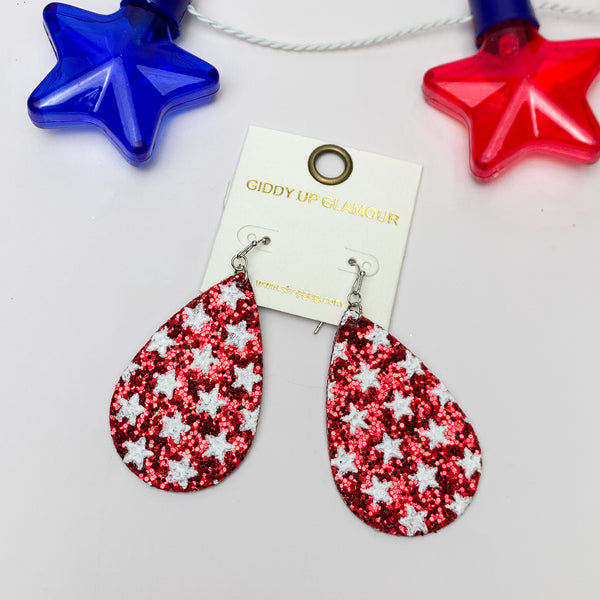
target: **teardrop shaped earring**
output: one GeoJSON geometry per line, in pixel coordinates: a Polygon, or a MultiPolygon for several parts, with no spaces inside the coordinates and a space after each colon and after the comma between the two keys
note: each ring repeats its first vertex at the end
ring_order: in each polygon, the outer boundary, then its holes
{"type": "Polygon", "coordinates": [[[395,337],[362,315],[361,285],[366,274],[352,258],[348,263],[357,267],[358,275],[348,298],[349,304],[335,337],[329,370],[327,402],[327,425],[330,460],[334,480],[342,497],[353,513],[369,525],[389,534],[407,536],[424,535],[445,527],[463,513],[475,495],[481,472],[481,450],[473,428],[449,391],[429,369],[395,337]]]}
{"type": "Polygon", "coordinates": [[[253,242],[232,258],[234,274],[209,289],[186,305],[157,330],[132,360],[116,385],[110,408],[110,426],[115,448],[125,464],[135,475],[150,485],[167,491],[188,492],[216,485],[237,468],[248,451],[255,435],[262,394],[262,345],[258,310],[247,272],[247,253],[257,246],[270,244],[270,237],[253,242]]]}

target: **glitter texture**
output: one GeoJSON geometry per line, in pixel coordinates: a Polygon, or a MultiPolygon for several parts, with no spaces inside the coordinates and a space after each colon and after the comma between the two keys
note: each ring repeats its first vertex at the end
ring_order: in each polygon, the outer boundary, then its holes
{"type": "Polygon", "coordinates": [[[466,509],[476,491],[481,471],[481,452],[475,432],[451,394],[427,367],[393,336],[384,334],[374,323],[352,311],[345,314],[336,336],[328,380],[327,421],[329,452],[334,480],[342,497],[354,513],[367,524],[384,532],[396,535],[413,536],[434,532],[449,524],[466,509]]]}
{"type": "Polygon", "coordinates": [[[132,360],[116,386],[110,409],[110,427],[116,450],[128,468],[142,480],[158,488],[171,491],[192,491],[218,484],[237,467],[246,454],[254,437],[262,393],[262,346],[258,313],[252,288],[243,274],[236,274],[210,289],[186,305],[159,329],[132,360]]]}

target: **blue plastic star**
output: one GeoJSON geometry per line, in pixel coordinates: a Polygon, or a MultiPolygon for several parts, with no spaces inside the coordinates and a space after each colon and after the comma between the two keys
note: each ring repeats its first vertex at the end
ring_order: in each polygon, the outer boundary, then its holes
{"type": "MultiPolygon", "coordinates": [[[[117,12],[110,15],[100,15],[64,4],[52,3],[44,9],[44,23],[58,59],[57,64],[31,95],[28,101],[29,115],[36,125],[46,128],[93,124],[101,128],[131,164],[142,164],[151,157],[161,120],[170,110],[207,101],[218,91],[218,71],[209,64],[176,46],[172,40],[178,33],[178,21],[163,8],[170,3],[163,1],[136,6],[125,0],[117,12]]],[[[172,4],[182,8],[181,17],[190,1],[175,0],[172,4]]]]}

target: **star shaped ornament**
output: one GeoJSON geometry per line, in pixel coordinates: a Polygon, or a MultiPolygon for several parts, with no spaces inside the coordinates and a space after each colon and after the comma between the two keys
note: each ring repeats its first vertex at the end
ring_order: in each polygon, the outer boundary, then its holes
{"type": "Polygon", "coordinates": [[[214,67],[175,45],[172,40],[179,35],[179,27],[190,0],[123,0],[118,11],[109,15],[101,15],[60,3],[51,3],[44,10],[44,24],[57,57],[57,64],[33,92],[28,101],[29,114],[35,125],[44,128],[86,125],[95,125],[103,131],[130,163],[137,165],[149,160],[154,149],[159,128],[164,118],[170,111],[208,101],[218,91],[218,72],[214,67]]]}
{"type": "Polygon", "coordinates": [[[528,0],[470,0],[480,50],[475,56],[431,69],[424,75],[423,90],[428,102],[465,123],[469,131],[471,169],[476,176],[484,179],[496,176],[510,165],[533,152],[541,152],[584,163],[595,162],[600,156],[600,127],[586,99],[586,92],[600,69],[600,39],[555,42],[546,40],[537,32],[538,24],[528,0]]]}

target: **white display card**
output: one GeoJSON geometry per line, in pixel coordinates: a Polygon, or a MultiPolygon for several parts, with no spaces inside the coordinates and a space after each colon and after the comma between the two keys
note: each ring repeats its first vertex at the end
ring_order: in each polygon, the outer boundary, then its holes
{"type": "Polygon", "coordinates": [[[258,305],[323,322],[337,325],[347,305],[347,299],[356,275],[356,268],[348,264],[349,258],[355,258],[367,273],[362,288],[364,315],[387,329],[390,320],[422,169],[419,165],[345,147],[352,159],[353,169],[349,179],[337,185],[324,185],[313,178],[308,169],[308,160],[313,150],[327,142],[252,126],[248,132],[234,178],[229,189],[227,201],[203,283],[204,290],[233,273],[230,262],[233,255],[253,240],[268,235],[271,239],[270,245],[257,247],[248,254],[248,271],[258,305]]]}

